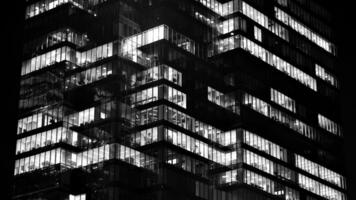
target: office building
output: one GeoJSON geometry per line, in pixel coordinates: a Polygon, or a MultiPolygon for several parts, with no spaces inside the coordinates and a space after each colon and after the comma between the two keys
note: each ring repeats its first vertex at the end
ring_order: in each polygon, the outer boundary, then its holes
{"type": "Polygon", "coordinates": [[[13,199],[86,200],[114,199],[151,200],[263,200],[270,199],[293,200],[346,200],[347,187],[342,153],[338,150],[342,147],[344,133],[341,126],[339,108],[340,75],[336,65],[338,53],[332,26],[332,14],[317,0],[112,0],[27,0],[26,5],[23,55],[17,136],[13,199]]]}

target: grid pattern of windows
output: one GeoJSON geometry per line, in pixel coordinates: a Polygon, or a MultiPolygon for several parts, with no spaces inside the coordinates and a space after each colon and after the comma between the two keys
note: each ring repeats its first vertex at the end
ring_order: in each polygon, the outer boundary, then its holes
{"type": "Polygon", "coordinates": [[[283,27],[272,20],[270,19],[265,15],[246,3],[242,1],[242,13],[253,20],[276,35],[283,39],[287,41],[289,41],[289,35],[288,30],[287,30],[283,27]]]}
{"type": "Polygon", "coordinates": [[[246,130],[243,130],[243,142],[248,145],[266,153],[272,156],[285,162],[287,162],[287,151],[286,149],[259,136],[253,133],[246,130]]]}
{"type": "Polygon", "coordinates": [[[303,35],[316,44],[328,52],[334,55],[336,55],[336,48],[334,44],[321,37],[321,36],[314,32],[309,28],[296,20],[285,12],[280,9],[276,7],[275,8],[275,17],[279,20],[293,29],[302,35],[303,35]]]}
{"type": "Polygon", "coordinates": [[[95,108],[93,107],[76,113],[70,114],[68,117],[68,122],[72,125],[76,126],[80,126],[93,122],[95,118],[94,113],[95,108]]]}
{"type": "Polygon", "coordinates": [[[345,189],[346,187],[345,178],[341,175],[320,165],[305,158],[301,156],[296,154],[295,157],[295,162],[297,167],[307,172],[320,178],[336,185],[340,187],[345,189]]]}
{"type": "Polygon", "coordinates": [[[111,57],[113,54],[113,50],[114,46],[113,42],[112,42],[101,45],[83,52],[76,52],[76,61],[75,63],[80,66],[85,66],[90,64],[108,57],[111,57]]]}
{"type": "Polygon", "coordinates": [[[343,135],[342,134],[340,125],[333,121],[320,114],[318,114],[318,122],[320,127],[328,131],[329,132],[339,136],[343,135]]]}
{"type": "Polygon", "coordinates": [[[158,100],[158,86],[150,88],[149,88],[130,95],[130,101],[132,106],[136,106],[145,104],[158,100]]]}
{"type": "Polygon", "coordinates": [[[273,166],[274,163],[268,159],[267,159],[252,152],[247,150],[244,150],[244,157],[243,159],[245,163],[254,167],[270,174],[273,174],[274,171],[273,166]]]}
{"type": "Polygon", "coordinates": [[[235,1],[231,1],[224,3],[222,3],[216,0],[197,0],[195,1],[199,2],[216,13],[223,16],[231,14],[237,10],[238,2],[239,1],[233,0],[235,1]]]}
{"type": "Polygon", "coordinates": [[[240,112],[239,108],[237,104],[236,99],[233,95],[225,94],[222,93],[217,90],[213,89],[212,87],[208,86],[208,100],[216,104],[233,112],[239,114],[240,112]]]}
{"type": "Polygon", "coordinates": [[[298,174],[298,182],[301,187],[313,193],[321,196],[327,199],[332,200],[346,200],[346,195],[341,192],[325,185],[319,182],[300,174],[298,174]]]}
{"type": "Polygon", "coordinates": [[[203,178],[208,178],[207,174],[208,170],[208,165],[205,163],[199,160],[193,158],[189,156],[183,155],[185,154],[178,153],[169,149],[167,151],[167,155],[166,160],[165,162],[176,167],[200,176],[205,177],[203,178]]]}
{"type": "Polygon", "coordinates": [[[38,2],[37,2],[26,7],[26,13],[25,18],[27,19],[35,16],[53,9],[57,7],[66,3],[70,3],[75,6],[81,8],[89,8],[96,5],[100,3],[106,2],[106,0],[89,0],[91,1],[83,0],[43,0],[38,2]]]}
{"type": "Polygon", "coordinates": [[[109,144],[95,148],[90,149],[86,151],[79,153],[76,157],[76,167],[83,167],[101,162],[111,159],[117,159],[128,163],[138,167],[142,167],[150,170],[154,170],[155,161],[153,157],[149,156],[131,148],[118,144],[109,144]]]}
{"type": "Polygon", "coordinates": [[[324,69],[324,68],[317,64],[315,64],[315,68],[316,76],[317,76],[323,80],[327,82],[333,86],[337,88],[339,88],[339,83],[336,77],[332,74],[324,69]]]}
{"type": "Polygon", "coordinates": [[[165,25],[161,25],[156,27],[149,29],[138,34],[125,38],[121,42],[120,55],[128,59],[146,66],[150,66],[150,58],[146,57],[143,52],[138,49],[139,47],[153,43],[160,40],[166,40],[187,51],[193,54],[195,54],[196,45],[194,41],[187,37],[177,32],[165,25]]]}
{"type": "Polygon", "coordinates": [[[60,62],[65,61],[69,61],[73,63],[75,63],[75,52],[72,48],[68,47],[63,47],[56,49],[32,58],[23,62],[22,65],[21,71],[21,75],[25,75],[30,73],[34,71],[36,71],[54,64],[60,62]]]}
{"type": "Polygon", "coordinates": [[[270,179],[253,172],[245,169],[244,174],[244,183],[251,185],[258,188],[259,189],[274,195],[282,197],[283,199],[290,200],[298,200],[300,199],[299,194],[299,192],[283,185],[270,179]]]}
{"type": "Polygon", "coordinates": [[[165,140],[169,142],[190,152],[194,153],[212,161],[213,161],[222,165],[230,166],[231,165],[236,164],[237,160],[237,156],[236,151],[228,152],[226,153],[219,150],[206,143],[175,130],[170,128],[165,128],[164,135],[165,140]]]}
{"type": "Polygon", "coordinates": [[[64,96],[60,89],[63,87],[61,80],[61,76],[57,74],[49,72],[46,72],[41,74],[24,78],[21,80],[20,87],[20,97],[19,108],[22,109],[30,108],[39,107],[47,105],[51,105],[56,102],[62,100],[64,96]]]}
{"type": "Polygon", "coordinates": [[[296,111],[296,105],[295,101],[291,98],[276,90],[272,88],[271,89],[271,101],[272,101],[289,110],[295,113],[296,111]]]}
{"type": "Polygon", "coordinates": [[[48,109],[45,111],[38,111],[37,113],[27,117],[18,120],[18,129],[17,134],[21,134],[42,127],[52,124],[62,119],[62,108],[60,107],[58,108],[48,109]]]}
{"type": "Polygon", "coordinates": [[[243,104],[248,106],[257,112],[261,113],[265,116],[277,121],[278,122],[285,126],[311,139],[315,140],[320,139],[317,137],[320,137],[319,133],[315,128],[310,126],[303,122],[289,115],[274,108],[265,102],[251,95],[246,93],[243,97],[243,104]]]}
{"type": "Polygon", "coordinates": [[[39,154],[33,155],[25,158],[19,159],[15,161],[15,170],[14,175],[16,175],[32,171],[43,168],[45,168],[52,165],[59,164],[70,168],[75,166],[75,163],[76,155],[66,150],[59,148],[48,151],[39,154]]]}
{"type": "Polygon", "coordinates": [[[317,84],[315,78],[312,77],[279,57],[267,50],[253,42],[245,37],[240,35],[234,35],[236,36],[229,37],[215,42],[215,50],[214,54],[225,52],[237,48],[241,48],[247,51],[256,57],[267,63],[275,68],[280,71],[286,74],[290,77],[305,85],[311,89],[317,92],[317,84]]]}
{"type": "Polygon", "coordinates": [[[109,63],[107,64],[101,65],[72,75],[65,78],[65,88],[68,89],[72,89],[77,87],[80,86],[92,83],[100,80],[112,74],[112,65],[113,64],[109,63]]]}
{"type": "Polygon", "coordinates": [[[16,175],[57,164],[60,164],[66,168],[70,168],[83,167],[105,161],[111,159],[118,159],[138,167],[142,167],[151,170],[155,170],[155,161],[153,157],[149,156],[131,148],[118,144],[109,144],[102,146],[78,153],[78,154],[59,148],[44,152],[24,158],[15,161],[15,170],[14,174],[16,175]]]}
{"type": "Polygon", "coordinates": [[[225,34],[235,30],[241,30],[246,31],[246,20],[243,19],[239,17],[234,17],[236,18],[231,18],[219,23],[217,26],[217,31],[221,34],[225,34]]]}
{"type": "Polygon", "coordinates": [[[228,131],[218,134],[217,142],[222,145],[225,146],[235,145],[237,142],[237,131],[235,130],[230,130],[232,131],[228,131]]]}
{"type": "Polygon", "coordinates": [[[131,76],[131,82],[130,84],[132,88],[133,88],[153,82],[158,80],[165,79],[177,85],[182,86],[182,73],[173,68],[170,67],[166,65],[161,65],[153,67],[152,67],[144,71],[135,74],[131,76]]]}
{"type": "MultiPolygon", "coordinates": [[[[223,16],[231,14],[237,11],[241,12],[243,14],[257,23],[270,31],[279,37],[289,42],[289,35],[288,30],[274,21],[270,19],[265,15],[261,12],[257,10],[245,2],[239,0],[235,0],[224,3],[223,4],[217,1],[212,1],[214,0],[208,1],[196,0],[215,12],[223,16]]],[[[233,26],[230,18],[222,23],[227,25],[221,27],[222,29],[217,28],[219,32],[224,34],[233,30],[236,30],[231,28],[233,26]]],[[[238,28],[242,27],[242,31],[244,26],[234,28],[238,28]]]]}
{"type": "Polygon", "coordinates": [[[243,150],[244,154],[244,159],[243,157],[244,163],[245,163],[256,168],[265,172],[276,176],[282,179],[293,181],[295,181],[295,172],[292,170],[288,168],[274,162],[250,151],[245,149],[243,150]]]}
{"type": "Polygon", "coordinates": [[[26,13],[25,18],[27,19],[35,16],[45,12],[49,10],[53,9],[61,5],[72,1],[70,0],[44,0],[37,2],[26,7],[26,13]]]}
{"type": "Polygon", "coordinates": [[[163,107],[164,111],[164,119],[187,130],[191,131],[210,140],[218,143],[222,145],[227,144],[231,144],[235,141],[231,140],[236,138],[235,137],[229,135],[237,132],[232,131],[230,132],[226,132],[226,134],[221,134],[222,132],[221,130],[217,128],[206,123],[200,121],[188,115],[173,108],[167,107],[169,106],[165,106],[163,107]],[[231,139],[230,141],[226,140],[230,138],[231,139]]]}
{"type": "Polygon", "coordinates": [[[69,47],[62,47],[40,55],[32,58],[23,62],[21,70],[21,75],[25,75],[34,71],[36,71],[62,61],[68,61],[72,63],[76,64],[80,66],[85,66],[92,63],[107,57],[111,57],[113,54],[113,43],[108,43],[84,52],[77,52],[69,47]]]}
{"type": "MultiPolygon", "coordinates": [[[[297,105],[291,92],[281,88],[277,90],[272,88],[263,96],[263,89],[279,81],[305,87],[308,93],[335,91],[320,82],[319,89],[316,81],[325,81],[339,89],[338,78],[320,66],[313,63],[308,57],[324,59],[319,61],[325,65],[336,55],[336,46],[300,22],[316,23],[308,12],[292,13],[309,6],[300,6],[308,0],[277,0],[267,3],[262,0],[250,0],[251,6],[243,0],[214,0],[172,1],[163,8],[174,10],[175,16],[184,15],[194,21],[186,27],[181,27],[178,21],[175,25],[181,33],[176,31],[164,24],[149,28],[154,23],[148,19],[146,25],[141,23],[141,8],[154,8],[158,2],[135,0],[129,3],[125,1],[109,2],[105,0],[27,0],[26,20],[49,10],[53,12],[68,8],[81,11],[83,18],[104,14],[100,19],[109,19],[111,14],[119,14],[118,21],[109,21],[89,31],[95,41],[89,41],[87,35],[62,26],[28,43],[24,55],[32,57],[22,63],[21,74],[23,78],[20,106],[30,110],[33,105],[44,108],[22,114],[18,124],[18,137],[16,148],[15,175],[41,170],[64,170],[78,168],[89,172],[102,173],[113,179],[129,169],[129,186],[139,180],[142,187],[156,185],[162,179],[163,187],[177,185],[176,181],[170,182],[170,177],[188,175],[180,181],[187,183],[191,189],[176,198],[197,196],[203,199],[274,199],[297,200],[308,198],[305,190],[330,200],[345,200],[346,181],[343,176],[325,167],[296,154],[260,136],[283,129],[289,137],[292,131],[299,133],[292,137],[304,137],[327,145],[332,135],[322,135],[322,130],[297,119],[297,105]],[[187,94],[206,87],[204,103],[209,104],[208,111],[216,115],[211,118],[198,113],[199,106],[187,105],[187,94]],[[239,64],[237,72],[234,68],[234,53],[240,53],[248,59],[257,61],[256,65],[264,66],[270,73],[251,75],[253,69],[239,64]],[[26,99],[49,94],[51,90],[62,94],[50,101],[41,97],[38,103],[24,103],[26,99]],[[255,124],[260,124],[259,130],[264,128],[269,121],[268,132],[256,134],[238,127],[249,129],[255,124]],[[240,99],[246,113],[241,118],[233,118],[232,113],[240,115],[240,99]],[[241,91],[240,86],[256,94],[261,90],[261,98],[241,91]],[[116,75],[120,83],[118,91],[111,87],[116,75]],[[282,10],[287,10],[297,17],[306,16],[299,22],[282,10]],[[102,45],[102,41],[116,36],[120,39],[102,45]],[[204,77],[199,77],[199,70],[205,67],[209,65],[204,77]],[[158,171],[157,159],[168,170],[158,171]],[[139,170],[138,177],[130,177],[130,172],[136,172],[138,166],[139,170]],[[227,120],[214,120],[228,113],[227,120]],[[191,33],[186,32],[192,26],[199,27],[191,33]],[[120,160],[107,165],[102,163],[109,160],[120,160]],[[253,117],[261,118],[262,122],[254,123],[253,117]],[[77,95],[82,96],[83,101],[72,99],[77,95]],[[272,80],[271,76],[278,76],[280,80],[272,80]],[[117,10],[108,7],[118,5],[117,10]],[[183,80],[183,73],[189,75],[183,80]],[[121,141],[123,145],[116,143],[112,141],[121,141]],[[209,64],[207,57],[214,61],[209,64]],[[229,51],[221,57],[217,55],[229,51]],[[224,69],[218,74],[216,69],[224,69]],[[119,166],[125,162],[124,169],[119,166]],[[142,149],[148,155],[136,149],[142,149]],[[52,74],[45,77],[41,74],[52,74]],[[169,63],[172,67],[161,63],[169,63]]],[[[125,198],[131,191],[123,191],[119,188],[102,186],[96,193],[65,193],[68,200],[83,200],[113,191],[109,198],[125,198]]],[[[318,113],[319,127],[341,137],[341,128],[338,124],[318,113]]],[[[306,118],[310,113],[298,105],[298,112],[306,118]]],[[[331,162],[335,155],[326,156],[324,150],[315,148],[331,162]]],[[[312,155],[315,149],[308,147],[304,153],[312,155]]],[[[163,12],[156,16],[156,21],[165,16],[163,12]]],[[[300,148],[297,143],[290,149],[300,148]]],[[[150,194],[154,200],[155,192],[150,194]]],[[[124,178],[123,187],[127,186],[124,178]]],[[[313,26],[319,29],[319,24],[313,26]]]]}
{"type": "Polygon", "coordinates": [[[61,128],[58,128],[39,133],[34,135],[23,138],[17,140],[16,149],[16,154],[24,153],[25,152],[47,146],[61,142],[62,142],[75,146],[79,145],[78,144],[78,140],[82,140],[86,137],[79,135],[80,139],[78,139],[78,134],[75,132],[67,129],[63,127],[59,127],[61,128]]]}
{"type": "Polygon", "coordinates": [[[138,132],[131,134],[127,137],[127,139],[130,145],[135,146],[142,146],[150,144],[158,141],[158,127],[155,127],[143,130],[142,130],[138,132]]]}
{"type": "Polygon", "coordinates": [[[164,85],[159,87],[162,88],[163,92],[163,97],[169,101],[178,105],[184,108],[186,108],[187,100],[186,94],[176,89],[169,86],[164,85]]]}
{"type": "MultiPolygon", "coordinates": [[[[276,0],[277,3],[282,6],[285,7],[289,8],[289,12],[290,11],[304,21],[309,25],[312,26],[320,32],[329,37],[332,37],[332,29],[322,21],[316,17],[315,17],[308,11],[297,3],[298,2],[283,0],[276,0]]],[[[313,8],[313,13],[316,14],[320,14],[320,7],[319,5],[317,9],[315,9],[315,5],[313,8]]],[[[313,4],[313,2],[309,1],[308,2],[311,4],[313,4]]],[[[323,10],[324,12],[325,14],[325,10],[323,10]]]]}
{"type": "Polygon", "coordinates": [[[86,34],[81,34],[72,30],[73,29],[67,28],[63,28],[65,29],[60,29],[50,33],[44,36],[37,39],[31,41],[25,44],[24,45],[24,52],[32,52],[32,53],[37,50],[42,50],[62,42],[70,42],[78,46],[78,47],[82,47],[86,45],[89,41],[89,40],[86,34]]]}
{"type": "Polygon", "coordinates": [[[116,104],[112,101],[108,101],[110,102],[103,103],[95,107],[93,107],[77,112],[67,115],[65,119],[71,126],[83,126],[93,122],[99,120],[110,118],[113,114],[113,110],[116,106],[116,104]]]}
{"type": "Polygon", "coordinates": [[[154,122],[158,120],[158,113],[159,107],[155,106],[157,107],[152,107],[147,109],[141,110],[136,112],[136,115],[134,121],[135,121],[135,125],[145,125],[154,122]]]}

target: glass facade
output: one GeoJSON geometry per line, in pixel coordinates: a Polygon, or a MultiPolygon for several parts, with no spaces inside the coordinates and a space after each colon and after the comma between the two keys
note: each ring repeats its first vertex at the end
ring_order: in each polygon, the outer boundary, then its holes
{"type": "Polygon", "coordinates": [[[287,150],[284,148],[261,137],[246,130],[243,130],[243,138],[244,138],[243,142],[248,145],[255,148],[272,156],[285,162],[287,162],[287,150]]]}
{"type": "Polygon", "coordinates": [[[333,86],[337,88],[339,88],[339,82],[335,76],[329,72],[319,65],[317,64],[315,64],[315,68],[316,76],[317,76],[323,80],[327,82],[333,86]]]}
{"type": "Polygon", "coordinates": [[[301,200],[329,199],[346,200],[347,180],[342,167],[338,163],[343,160],[334,149],[339,149],[343,135],[340,116],[334,112],[338,109],[339,71],[330,13],[315,0],[277,0],[273,1],[251,0],[204,0],[186,1],[164,0],[133,1],[81,0],[26,0],[26,20],[21,77],[14,174],[14,199],[93,200],[135,199],[188,200],[194,199],[207,200],[268,200],[272,199],[301,200]]]}
{"type": "Polygon", "coordinates": [[[101,3],[105,2],[107,0],[92,0],[88,1],[80,0],[43,0],[38,2],[37,2],[27,6],[25,14],[26,12],[25,18],[28,19],[38,15],[46,12],[67,3],[69,3],[75,6],[83,9],[84,8],[88,9],[89,8],[98,4],[101,3]]]}
{"type": "Polygon", "coordinates": [[[245,50],[254,56],[268,64],[292,78],[303,84],[312,90],[317,91],[317,84],[316,79],[302,71],[269,51],[259,45],[244,37],[244,36],[237,35],[230,37],[217,41],[213,46],[217,46],[216,53],[222,53],[236,48],[240,48],[245,50]]]}
{"type": "Polygon", "coordinates": [[[140,72],[131,76],[131,82],[130,84],[132,88],[133,88],[150,83],[156,81],[164,79],[169,81],[179,86],[182,86],[182,73],[173,68],[170,67],[166,65],[158,65],[160,66],[155,66],[146,70],[142,72],[140,72]]]}
{"type": "Polygon", "coordinates": [[[18,140],[17,139],[16,150],[16,154],[24,153],[25,152],[36,149],[56,144],[61,142],[69,144],[75,146],[83,145],[89,140],[87,137],[79,135],[75,132],[63,127],[59,127],[61,128],[58,128],[39,133],[34,135],[22,138],[18,140]]]}
{"type": "Polygon", "coordinates": [[[272,88],[271,89],[271,101],[272,101],[289,110],[293,112],[296,112],[296,104],[294,100],[280,92],[272,88]]]}
{"type": "Polygon", "coordinates": [[[63,115],[61,106],[56,108],[54,108],[45,110],[41,110],[36,112],[32,115],[18,120],[18,129],[17,134],[22,134],[32,130],[36,129],[53,124],[63,119],[63,115]]]}
{"type": "Polygon", "coordinates": [[[150,88],[142,90],[141,91],[130,95],[130,103],[134,106],[136,106],[146,104],[151,102],[156,101],[159,99],[165,99],[175,104],[184,108],[186,108],[186,94],[176,89],[166,85],[159,85],[161,86],[157,86],[150,88]]]}
{"type": "Polygon", "coordinates": [[[240,110],[239,111],[239,106],[237,105],[236,98],[231,94],[224,94],[208,86],[208,100],[222,107],[232,111],[234,113],[235,113],[239,114],[240,110]]]}
{"type": "Polygon", "coordinates": [[[344,177],[337,173],[318,164],[307,159],[302,156],[296,154],[295,158],[296,166],[301,169],[311,174],[319,177],[320,178],[336,185],[343,188],[346,188],[345,179],[344,177]]]}
{"type": "Polygon", "coordinates": [[[341,129],[339,124],[335,122],[320,114],[318,114],[318,122],[320,127],[324,129],[333,134],[340,136],[342,135],[341,129]]]}
{"type": "Polygon", "coordinates": [[[247,106],[258,112],[263,115],[272,119],[295,131],[304,136],[313,140],[317,140],[321,137],[322,137],[320,132],[318,131],[313,127],[290,115],[279,110],[274,108],[267,103],[249,94],[244,94],[242,104],[247,106]]]}
{"type": "Polygon", "coordinates": [[[318,34],[314,32],[303,24],[296,20],[288,14],[280,9],[276,7],[275,8],[275,14],[276,18],[293,29],[313,42],[328,52],[334,54],[335,56],[336,52],[335,45],[331,43],[322,37],[318,34]]]}
{"type": "Polygon", "coordinates": [[[87,35],[85,34],[80,33],[71,29],[72,28],[63,28],[58,30],[57,30],[50,33],[40,38],[38,38],[29,42],[25,44],[24,45],[24,53],[33,53],[39,50],[44,50],[55,45],[59,44],[63,42],[69,42],[79,47],[83,47],[89,43],[89,39],[87,35]]]}

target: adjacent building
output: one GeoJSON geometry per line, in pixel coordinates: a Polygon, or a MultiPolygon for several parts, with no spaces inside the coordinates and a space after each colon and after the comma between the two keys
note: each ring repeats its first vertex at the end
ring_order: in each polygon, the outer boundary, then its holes
{"type": "Polygon", "coordinates": [[[343,143],[343,131],[340,124],[339,101],[340,86],[335,35],[331,26],[332,15],[318,0],[60,0],[27,0],[19,106],[13,198],[17,200],[112,200],[116,199],[145,200],[319,200],[346,200],[347,187],[342,154],[339,150],[343,143]]]}

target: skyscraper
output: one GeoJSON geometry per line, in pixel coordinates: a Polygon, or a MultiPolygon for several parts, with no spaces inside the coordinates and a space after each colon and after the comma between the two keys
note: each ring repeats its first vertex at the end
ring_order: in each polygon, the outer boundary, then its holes
{"type": "Polygon", "coordinates": [[[244,200],[255,199],[316,200],[320,199],[347,200],[345,173],[342,156],[343,131],[340,124],[339,101],[339,73],[336,67],[337,51],[334,34],[330,25],[332,16],[318,1],[294,0],[127,0],[28,0],[26,4],[25,39],[22,64],[15,169],[14,199],[94,200],[99,199],[170,199],[244,200]]]}

